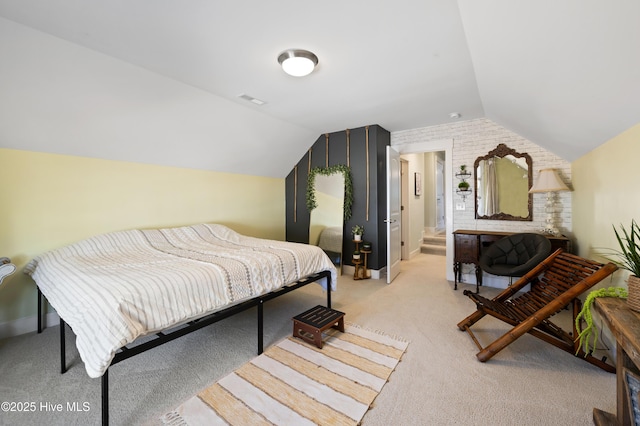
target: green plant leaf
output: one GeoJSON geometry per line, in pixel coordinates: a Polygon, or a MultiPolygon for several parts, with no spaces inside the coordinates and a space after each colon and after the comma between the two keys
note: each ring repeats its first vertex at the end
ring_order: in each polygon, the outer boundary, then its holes
{"type": "Polygon", "coordinates": [[[576,354],[577,355],[581,347],[584,351],[586,356],[595,349],[598,335],[592,316],[591,307],[596,297],[613,297],[628,298],[628,291],[621,287],[610,287],[591,291],[587,296],[581,310],[575,320],[575,325],[578,335],[575,340],[579,342],[576,354]],[[586,327],[582,330],[582,321],[586,322],[586,327]]]}
{"type": "Polygon", "coordinates": [[[612,250],[610,251],[618,257],[615,258],[606,257],[621,268],[629,271],[634,275],[640,277],[640,228],[635,220],[632,221],[630,230],[625,229],[623,225],[620,225],[620,233],[614,226],[613,229],[620,248],[620,250],[612,250]]]}
{"type": "Polygon", "coordinates": [[[352,214],[353,196],[353,185],[351,171],[349,167],[345,165],[335,165],[325,168],[316,167],[310,170],[307,183],[306,200],[306,204],[310,214],[317,206],[314,189],[315,177],[318,174],[328,176],[337,173],[342,173],[344,177],[344,193],[343,216],[345,222],[350,219],[352,214]]]}

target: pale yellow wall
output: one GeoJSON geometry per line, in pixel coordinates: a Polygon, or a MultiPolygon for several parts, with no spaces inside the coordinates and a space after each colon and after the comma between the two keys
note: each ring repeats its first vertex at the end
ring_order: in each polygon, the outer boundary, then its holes
{"type": "MultiPolygon", "coordinates": [[[[629,230],[632,218],[640,222],[640,189],[636,186],[640,178],[638,171],[640,155],[640,123],[572,163],[573,189],[573,226],[579,254],[585,257],[602,260],[598,255],[602,248],[617,249],[618,245],[612,227],[622,224],[629,230]]],[[[600,287],[613,285],[626,286],[625,282],[628,272],[616,272],[613,281],[606,280],[600,287]]]]}
{"type": "Polygon", "coordinates": [[[201,222],[215,222],[224,224],[241,233],[257,237],[283,240],[285,236],[285,202],[284,179],[270,178],[68,156],[6,149],[0,149],[0,257],[8,256],[20,269],[0,285],[0,323],[34,315],[36,311],[36,295],[34,283],[22,273],[22,268],[34,255],[94,235],[116,230],[176,226],[201,222]]]}

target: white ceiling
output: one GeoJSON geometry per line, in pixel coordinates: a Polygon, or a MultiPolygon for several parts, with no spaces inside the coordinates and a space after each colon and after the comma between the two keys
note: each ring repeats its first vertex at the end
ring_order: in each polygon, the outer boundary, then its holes
{"type": "Polygon", "coordinates": [[[316,134],[377,123],[391,132],[447,123],[451,112],[460,112],[463,120],[487,117],[570,162],[640,121],[640,0],[549,0],[527,1],[499,0],[327,0],[315,3],[297,0],[107,0],[0,0],[0,16],[5,18],[184,83],[316,134]],[[311,49],[319,58],[319,67],[309,77],[297,78],[284,75],[275,58],[286,48],[311,49]],[[258,107],[237,97],[244,93],[267,102],[258,107]]]}

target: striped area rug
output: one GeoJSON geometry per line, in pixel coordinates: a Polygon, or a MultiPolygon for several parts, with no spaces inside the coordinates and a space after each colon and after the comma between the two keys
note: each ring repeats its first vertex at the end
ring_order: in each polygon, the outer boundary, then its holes
{"type": "Polygon", "coordinates": [[[347,324],[345,334],[333,329],[328,330],[323,348],[319,349],[299,339],[290,337],[271,347],[262,354],[160,418],[165,425],[358,425],[399,362],[408,345],[405,341],[347,324]]]}

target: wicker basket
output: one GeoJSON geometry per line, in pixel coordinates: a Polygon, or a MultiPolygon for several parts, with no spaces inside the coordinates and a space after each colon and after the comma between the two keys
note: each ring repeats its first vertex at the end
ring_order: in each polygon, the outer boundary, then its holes
{"type": "Polygon", "coordinates": [[[627,282],[628,286],[628,296],[627,303],[630,309],[640,312],[640,278],[634,275],[630,275],[627,282]]]}

